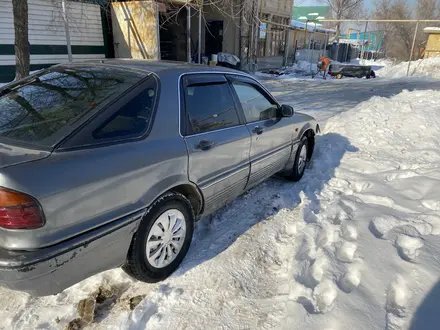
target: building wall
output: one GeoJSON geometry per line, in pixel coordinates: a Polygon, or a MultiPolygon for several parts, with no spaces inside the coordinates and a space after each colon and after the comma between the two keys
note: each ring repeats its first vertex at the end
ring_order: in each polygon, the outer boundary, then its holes
{"type": "Polygon", "coordinates": [[[328,40],[329,36],[324,33],[318,32],[309,32],[306,34],[304,30],[290,30],[289,45],[289,54],[295,48],[295,44],[297,49],[309,49],[310,47],[309,42],[312,41],[312,48],[317,49],[324,48],[325,42],[328,40]]]}
{"type": "Polygon", "coordinates": [[[290,19],[292,14],[293,2],[292,0],[262,0],[262,12],[265,14],[275,15],[276,16],[288,18],[290,19]]]}
{"type": "MultiPolygon", "coordinates": [[[[206,22],[213,21],[223,21],[223,36],[222,51],[239,56],[239,35],[238,18],[234,22],[234,18],[228,15],[224,15],[216,9],[206,4],[203,8],[203,14],[201,28],[202,54],[205,50],[206,22]]],[[[199,38],[198,19],[198,14],[193,8],[191,11],[191,30],[192,48],[197,48],[198,36],[199,38]]],[[[192,50],[194,53],[195,49],[192,50]]]]}
{"type": "Polygon", "coordinates": [[[155,1],[137,1],[133,2],[120,2],[112,3],[112,16],[113,38],[115,46],[115,57],[124,58],[147,59],[158,59],[158,25],[156,12],[157,8],[155,1]]]}
{"type": "MultiPolygon", "coordinates": [[[[51,65],[68,61],[64,21],[62,19],[61,0],[28,0],[29,18],[29,29],[30,57],[31,71],[51,65]]],[[[101,58],[105,58],[105,51],[100,6],[91,3],[66,1],[73,57],[73,61],[101,58]]],[[[14,36],[12,5],[12,0],[0,0],[0,82],[5,82],[13,80],[15,75],[14,36]]]]}
{"type": "Polygon", "coordinates": [[[285,47],[285,28],[277,24],[285,25],[289,25],[291,19],[293,4],[293,0],[262,0],[262,6],[261,11],[263,19],[268,22],[272,22],[276,24],[267,24],[266,38],[260,42],[260,50],[259,54],[265,56],[277,56],[283,54],[285,47]]]}
{"type": "MultiPolygon", "coordinates": [[[[240,26],[240,19],[238,13],[223,13],[216,8],[206,4],[203,8],[203,15],[201,32],[202,50],[203,54],[205,50],[206,22],[213,21],[223,21],[223,38],[222,51],[240,56],[240,32],[241,30],[243,47],[248,43],[250,33],[248,28],[240,26]]],[[[257,12],[263,14],[263,19],[286,25],[290,23],[292,8],[292,0],[269,0],[265,1],[261,1],[262,9],[257,12]]],[[[268,55],[276,55],[280,54],[280,50],[284,41],[284,28],[269,25],[268,31],[266,39],[260,39],[260,53],[264,53],[265,47],[269,49],[268,55]]],[[[198,18],[198,14],[195,9],[191,9],[191,31],[192,49],[194,54],[199,37],[198,18]]],[[[255,41],[259,40],[255,34],[255,41]]],[[[250,1],[248,4],[251,5],[250,1]]]]}
{"type": "Polygon", "coordinates": [[[440,31],[437,33],[433,33],[429,34],[429,35],[426,47],[425,52],[424,58],[436,57],[440,57],[440,31]]]}
{"type": "Polygon", "coordinates": [[[363,46],[365,51],[379,51],[383,41],[384,32],[380,31],[367,31],[369,32],[350,33],[349,37],[345,34],[341,34],[339,42],[344,43],[349,43],[353,45],[359,46],[363,46]]]}

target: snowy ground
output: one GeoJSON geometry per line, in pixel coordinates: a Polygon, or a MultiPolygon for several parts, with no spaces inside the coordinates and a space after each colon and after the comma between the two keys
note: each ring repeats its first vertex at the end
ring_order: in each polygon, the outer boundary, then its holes
{"type": "Polygon", "coordinates": [[[379,78],[374,80],[348,79],[337,81],[284,79],[263,81],[282,102],[292,104],[295,109],[315,116],[326,127],[317,139],[314,157],[302,181],[297,184],[276,178],[271,179],[242,196],[210,218],[198,223],[193,245],[179,270],[169,279],[162,283],[151,285],[133,281],[120,270],[104,272],[86,280],[55,296],[38,298],[0,288],[0,329],[61,329],[77,317],[77,303],[93,294],[101,287],[101,292],[108,292],[97,306],[94,322],[85,328],[108,329],[413,329],[436,329],[439,322],[440,287],[437,283],[440,266],[440,147],[440,82],[426,78],[392,79],[379,78]],[[132,312],[129,307],[131,297],[146,295],[132,312]]]}

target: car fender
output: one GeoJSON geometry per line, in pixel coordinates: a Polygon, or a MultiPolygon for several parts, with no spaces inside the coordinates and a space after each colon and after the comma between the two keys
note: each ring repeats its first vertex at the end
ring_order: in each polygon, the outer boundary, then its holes
{"type": "Polygon", "coordinates": [[[203,196],[198,186],[188,180],[188,176],[185,174],[176,174],[164,178],[164,179],[159,181],[152,186],[150,186],[148,190],[145,194],[142,199],[145,203],[147,209],[151,205],[159,198],[164,194],[170,191],[175,191],[181,193],[187,197],[190,201],[194,208],[194,204],[191,199],[195,197],[198,201],[200,205],[197,209],[194,209],[195,214],[197,215],[201,213],[203,209],[204,201],[203,196]],[[183,188],[184,186],[191,187],[192,195],[196,196],[189,196],[185,192],[183,188]],[[148,201],[153,201],[149,203],[148,201]]]}

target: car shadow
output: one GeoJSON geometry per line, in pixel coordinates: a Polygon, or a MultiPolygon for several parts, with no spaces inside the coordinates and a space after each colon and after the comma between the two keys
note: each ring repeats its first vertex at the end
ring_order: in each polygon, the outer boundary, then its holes
{"type": "Polygon", "coordinates": [[[411,324],[408,329],[411,330],[427,330],[438,329],[440,326],[440,315],[439,311],[440,301],[440,281],[438,281],[436,285],[432,288],[415,312],[411,321],[411,324]]]}
{"type": "MultiPolygon", "coordinates": [[[[351,145],[349,140],[345,137],[335,133],[328,133],[316,137],[315,149],[313,157],[301,181],[296,183],[288,181],[283,178],[274,177],[252,189],[238,198],[209,217],[202,219],[197,223],[192,244],[187,256],[181,266],[172,276],[181,276],[191,269],[213,258],[229,248],[239,237],[247,232],[252,227],[262,221],[269,221],[280,209],[295,209],[304,197],[311,201],[310,205],[314,214],[319,213],[320,205],[318,196],[328,181],[334,177],[335,169],[339,167],[342,158],[346,152],[357,152],[357,148],[351,145]]],[[[305,210],[303,221],[310,222],[310,211],[305,210]]]]}

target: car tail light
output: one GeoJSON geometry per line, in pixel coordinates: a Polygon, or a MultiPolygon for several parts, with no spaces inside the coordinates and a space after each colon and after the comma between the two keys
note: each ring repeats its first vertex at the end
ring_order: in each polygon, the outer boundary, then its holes
{"type": "Polygon", "coordinates": [[[34,229],[43,226],[44,222],[44,217],[41,208],[35,199],[28,195],[0,187],[0,227],[8,229],[34,229]]]}

